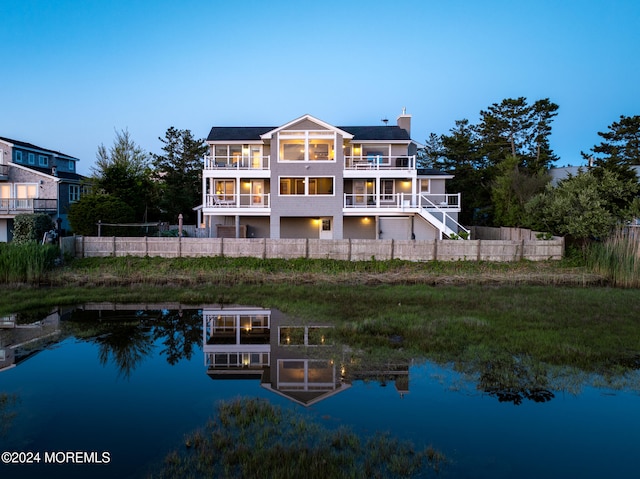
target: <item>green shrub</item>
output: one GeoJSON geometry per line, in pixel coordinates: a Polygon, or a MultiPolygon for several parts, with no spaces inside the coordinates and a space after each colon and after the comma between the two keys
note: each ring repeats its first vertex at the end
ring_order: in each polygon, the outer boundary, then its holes
{"type": "Polygon", "coordinates": [[[34,241],[38,242],[41,241],[45,233],[56,228],[51,217],[45,214],[21,214],[16,216],[14,220],[13,239],[13,243],[21,244],[34,241]]]}

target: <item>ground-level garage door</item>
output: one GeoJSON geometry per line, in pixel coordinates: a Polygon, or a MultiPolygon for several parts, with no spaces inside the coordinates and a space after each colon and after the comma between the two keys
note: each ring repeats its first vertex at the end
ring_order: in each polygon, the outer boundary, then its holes
{"type": "Polygon", "coordinates": [[[411,217],[379,217],[380,234],[379,239],[391,239],[406,240],[411,239],[411,217]]]}

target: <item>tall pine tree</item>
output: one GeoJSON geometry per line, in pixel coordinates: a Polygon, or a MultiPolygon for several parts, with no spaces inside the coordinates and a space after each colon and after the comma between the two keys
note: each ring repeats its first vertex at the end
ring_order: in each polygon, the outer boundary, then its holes
{"type": "Polygon", "coordinates": [[[194,139],[190,130],[180,130],[171,126],[165,133],[165,137],[159,139],[164,145],[162,149],[164,153],[160,155],[153,154],[153,163],[156,170],[156,176],[160,186],[160,207],[162,211],[163,218],[171,222],[177,222],[178,215],[182,213],[185,224],[194,224],[196,220],[196,215],[192,208],[202,203],[202,160],[208,148],[202,139],[194,139]]]}

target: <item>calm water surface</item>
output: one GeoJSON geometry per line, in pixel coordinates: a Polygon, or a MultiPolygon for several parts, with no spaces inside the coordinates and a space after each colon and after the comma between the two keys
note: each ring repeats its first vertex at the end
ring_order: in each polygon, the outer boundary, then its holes
{"type": "Polygon", "coordinates": [[[264,398],[277,405],[301,412],[330,428],[347,424],[362,435],[385,431],[419,445],[433,445],[453,461],[439,477],[520,478],[559,477],[638,477],[637,457],[640,453],[640,397],[637,392],[582,387],[578,395],[548,390],[542,400],[502,397],[479,390],[477,384],[446,368],[424,361],[370,365],[358,363],[347,349],[329,343],[326,325],[302,324],[275,311],[248,307],[206,307],[180,310],[159,308],[115,310],[123,306],[88,305],[49,314],[0,318],[0,393],[11,398],[0,410],[0,451],[49,452],[109,452],[109,463],[85,465],[38,464],[24,465],[0,464],[0,477],[144,477],[172,449],[182,447],[185,434],[204,425],[218,401],[243,396],[264,398]]]}

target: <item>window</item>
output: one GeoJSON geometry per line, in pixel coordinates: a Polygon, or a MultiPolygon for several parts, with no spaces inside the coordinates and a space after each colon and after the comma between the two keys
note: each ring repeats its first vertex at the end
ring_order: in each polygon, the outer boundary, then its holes
{"type": "Polygon", "coordinates": [[[280,142],[280,159],[283,161],[304,161],[305,157],[305,140],[284,140],[280,142]]]}
{"type": "Polygon", "coordinates": [[[214,185],[216,198],[219,201],[234,201],[235,187],[235,180],[216,180],[214,185]]]}
{"type": "Polygon", "coordinates": [[[35,165],[35,154],[33,153],[28,153],[28,163],[33,165],[34,163],[35,165]]]}
{"type": "Polygon", "coordinates": [[[48,157],[43,155],[39,155],[38,157],[40,166],[48,166],[48,157]]]}
{"type": "Polygon", "coordinates": [[[16,208],[29,208],[33,207],[32,199],[37,198],[37,184],[20,183],[16,183],[15,186],[16,208]]]}
{"type": "Polygon", "coordinates": [[[4,209],[8,208],[9,204],[9,200],[10,200],[12,196],[11,191],[12,189],[10,184],[0,184],[0,208],[4,209]]]}
{"type": "Polygon", "coordinates": [[[421,179],[420,182],[420,192],[423,193],[429,193],[430,187],[430,180],[428,179],[421,179]]]}
{"type": "Polygon", "coordinates": [[[381,180],[381,190],[382,198],[381,196],[382,201],[393,201],[394,197],[395,189],[395,184],[394,180],[390,180],[381,180]]]}
{"type": "Polygon", "coordinates": [[[360,161],[368,162],[370,164],[379,164],[390,165],[390,151],[391,145],[387,144],[355,144],[353,147],[353,156],[357,158],[360,161]]]}
{"type": "Polygon", "coordinates": [[[23,161],[23,158],[22,151],[15,151],[15,156],[14,161],[18,163],[19,163],[23,161]]]}
{"type": "Polygon", "coordinates": [[[69,160],[68,167],[69,171],[75,171],[75,161],[71,160],[69,160]]]}
{"type": "Polygon", "coordinates": [[[245,144],[233,144],[229,145],[215,145],[214,152],[216,166],[239,166],[244,167],[249,166],[249,161],[251,158],[261,160],[261,147],[245,144]]]}
{"type": "Polygon", "coordinates": [[[280,195],[333,195],[333,185],[334,179],[331,177],[284,177],[280,179],[280,195]]]}
{"type": "Polygon", "coordinates": [[[285,131],[280,133],[279,138],[279,161],[335,161],[335,133],[331,131],[285,131]]]}
{"type": "Polygon", "coordinates": [[[80,198],[80,186],[78,185],[69,185],[69,203],[74,202],[79,200],[80,198]]]}

